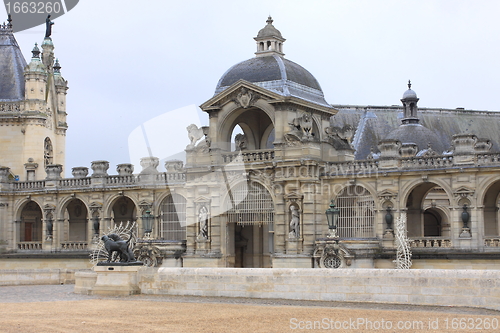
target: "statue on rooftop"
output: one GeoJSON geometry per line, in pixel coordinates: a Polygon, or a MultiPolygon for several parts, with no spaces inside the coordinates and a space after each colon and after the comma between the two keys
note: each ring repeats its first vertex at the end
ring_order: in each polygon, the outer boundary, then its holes
{"type": "Polygon", "coordinates": [[[51,15],[49,14],[46,19],[46,29],[45,38],[47,38],[51,36],[52,30],[52,25],[55,23],[50,20],[51,15]]]}

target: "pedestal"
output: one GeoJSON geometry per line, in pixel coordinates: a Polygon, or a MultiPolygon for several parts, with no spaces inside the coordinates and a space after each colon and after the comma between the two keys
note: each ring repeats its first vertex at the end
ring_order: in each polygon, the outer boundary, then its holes
{"type": "Polygon", "coordinates": [[[138,272],[141,267],[144,267],[142,262],[133,263],[125,265],[118,263],[100,263],[94,267],[94,270],[97,274],[96,282],[89,294],[96,295],[107,295],[120,296],[136,294],[140,294],[140,289],[138,285],[138,272]]]}

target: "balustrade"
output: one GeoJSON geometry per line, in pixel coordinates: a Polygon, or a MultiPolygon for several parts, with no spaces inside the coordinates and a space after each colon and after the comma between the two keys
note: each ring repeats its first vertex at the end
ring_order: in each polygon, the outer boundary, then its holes
{"type": "Polygon", "coordinates": [[[42,250],[42,242],[20,242],[17,244],[19,250],[42,250]]]}
{"type": "Polygon", "coordinates": [[[222,153],[223,163],[238,162],[255,162],[270,161],[274,160],[274,150],[254,150],[252,151],[241,151],[229,153],[222,153]]]}
{"type": "Polygon", "coordinates": [[[87,250],[88,246],[88,243],[86,242],[79,242],[73,241],[75,242],[62,242],[61,245],[61,249],[64,250],[74,251],[79,250],[87,250]]]}
{"type": "Polygon", "coordinates": [[[133,175],[126,175],[122,176],[118,175],[114,175],[112,176],[107,176],[106,179],[106,184],[131,184],[136,183],[136,177],[133,175]]]}
{"type": "Polygon", "coordinates": [[[487,247],[500,247],[500,237],[485,237],[484,240],[484,246],[487,247]]]}
{"type": "Polygon", "coordinates": [[[451,239],[430,237],[424,237],[426,238],[412,239],[410,241],[410,246],[413,248],[450,248],[452,247],[452,243],[451,239]]]}
{"type": "Polygon", "coordinates": [[[59,181],[59,185],[62,187],[70,187],[83,186],[87,186],[91,184],[91,178],[64,178],[66,179],[62,179],[59,181]]]}

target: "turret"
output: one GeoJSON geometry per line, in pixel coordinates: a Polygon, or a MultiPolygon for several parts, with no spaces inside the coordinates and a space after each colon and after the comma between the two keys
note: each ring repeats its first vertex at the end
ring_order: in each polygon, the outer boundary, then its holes
{"type": "Polygon", "coordinates": [[[415,91],[411,90],[411,81],[408,81],[408,90],[405,92],[401,101],[403,103],[404,111],[404,116],[402,120],[402,124],[419,124],[418,112],[418,108],[417,104],[419,100],[415,91]]]}
{"type": "Polygon", "coordinates": [[[258,35],[254,39],[257,43],[257,52],[255,53],[257,57],[263,56],[267,56],[271,55],[276,54],[280,56],[284,56],[283,49],[283,43],[287,40],[283,38],[279,30],[278,30],[272,25],[273,21],[271,16],[269,16],[267,21],[267,25],[259,31],[258,35]]]}

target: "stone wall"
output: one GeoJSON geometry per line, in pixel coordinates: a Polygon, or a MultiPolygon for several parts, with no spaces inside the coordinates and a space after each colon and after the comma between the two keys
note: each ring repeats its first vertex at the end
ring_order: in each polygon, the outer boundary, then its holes
{"type": "Polygon", "coordinates": [[[0,286],[25,285],[36,285],[59,284],[70,284],[75,283],[75,270],[61,269],[18,269],[14,270],[0,270],[0,286]]]}
{"type": "Polygon", "coordinates": [[[426,305],[479,307],[500,310],[500,286],[499,271],[489,270],[445,270],[417,269],[405,270],[383,269],[305,269],[213,268],[143,268],[138,273],[139,286],[143,294],[154,294],[239,297],[333,301],[367,302],[426,305]]]}

